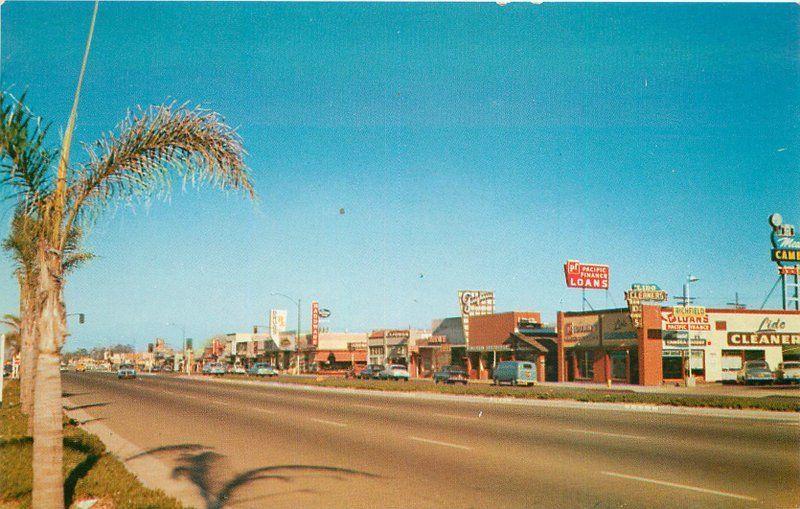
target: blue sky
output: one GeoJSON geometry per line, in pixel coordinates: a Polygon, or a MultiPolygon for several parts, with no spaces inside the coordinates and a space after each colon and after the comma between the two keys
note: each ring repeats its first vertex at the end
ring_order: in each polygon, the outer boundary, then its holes
{"type": "MultiPolygon", "coordinates": [[[[114,127],[129,108],[172,100],[196,102],[221,113],[243,135],[260,199],[257,203],[209,190],[175,192],[170,201],[112,211],[92,228],[87,246],[99,257],[71,277],[65,294],[70,311],[87,313],[86,324],[72,323],[67,349],[127,341],[140,347],[157,336],[176,341],[181,331],[166,322],[185,323],[188,336],[199,339],[266,323],[269,307],[289,308],[289,324],[296,323],[294,308],[270,292],[302,296],[305,325],[312,297],[333,312],[327,327],[363,331],[386,326],[429,326],[432,318],[456,315],[458,289],[493,289],[498,310],[539,310],[552,322],[558,309],[580,309],[580,291],[565,288],[562,265],[567,258],[611,265],[611,291],[588,294],[594,307],[623,305],[623,291],[634,282],[655,282],[674,295],[689,271],[702,278],[693,288],[701,304],[718,307],[738,293],[745,303],[757,308],[777,277],[769,256],[768,213],[780,210],[788,222],[800,222],[798,160],[800,132],[800,18],[797,5],[627,5],[369,4],[102,3],[78,117],[77,140],[90,141],[114,127]]],[[[62,129],[66,123],[91,11],[91,3],[6,3],[2,7],[2,88],[18,94],[27,88],[30,107],[62,129]]],[[[18,297],[8,258],[0,260],[0,312],[14,311],[18,297]]],[[[7,201],[0,214],[0,234],[5,235],[10,215],[7,201]]]]}

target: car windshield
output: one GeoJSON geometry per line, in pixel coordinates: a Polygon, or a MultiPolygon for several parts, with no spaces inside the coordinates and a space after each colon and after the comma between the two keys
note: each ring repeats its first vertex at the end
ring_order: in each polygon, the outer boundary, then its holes
{"type": "Polygon", "coordinates": [[[787,369],[790,368],[800,368],[800,362],[785,362],[783,365],[783,367],[787,369]]]}
{"type": "Polygon", "coordinates": [[[391,369],[398,370],[405,370],[406,368],[405,366],[401,365],[395,365],[391,366],[391,369]]]}
{"type": "Polygon", "coordinates": [[[768,369],[768,366],[766,362],[760,361],[756,361],[754,362],[749,362],[747,365],[748,368],[755,369],[768,369]]]}
{"type": "Polygon", "coordinates": [[[120,369],[124,370],[129,369],[133,369],[133,365],[128,364],[124,364],[120,366],[120,369]]]}

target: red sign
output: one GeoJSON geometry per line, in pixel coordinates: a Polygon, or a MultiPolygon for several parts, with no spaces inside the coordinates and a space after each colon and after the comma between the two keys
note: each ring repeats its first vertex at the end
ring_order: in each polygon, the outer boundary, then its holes
{"type": "Polygon", "coordinates": [[[318,345],[319,335],[319,306],[317,301],[313,301],[312,304],[311,331],[311,345],[315,347],[318,345]]]}
{"type": "Polygon", "coordinates": [[[796,265],[791,266],[778,266],[780,276],[781,275],[800,275],[800,266],[796,265]]]}
{"type": "Polygon", "coordinates": [[[567,287],[574,288],[603,289],[607,290],[609,286],[610,271],[608,265],[588,264],[583,264],[578,261],[570,260],[565,263],[564,267],[567,287]]]}

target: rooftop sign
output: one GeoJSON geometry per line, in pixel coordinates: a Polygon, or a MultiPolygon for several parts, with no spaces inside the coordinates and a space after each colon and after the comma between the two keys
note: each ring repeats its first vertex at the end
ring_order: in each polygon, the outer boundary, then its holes
{"type": "Polygon", "coordinates": [[[568,260],[564,265],[566,283],[567,287],[573,288],[596,289],[602,289],[606,290],[609,288],[610,270],[608,265],[590,264],[585,264],[575,260],[568,260]]]}

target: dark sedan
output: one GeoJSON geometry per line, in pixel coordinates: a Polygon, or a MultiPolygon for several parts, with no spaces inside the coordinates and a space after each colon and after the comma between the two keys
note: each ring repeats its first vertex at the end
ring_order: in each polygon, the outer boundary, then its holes
{"type": "Polygon", "coordinates": [[[466,372],[463,368],[456,366],[444,366],[438,371],[434,373],[434,383],[448,383],[450,384],[461,383],[465,385],[468,383],[468,377],[466,372]]]}

